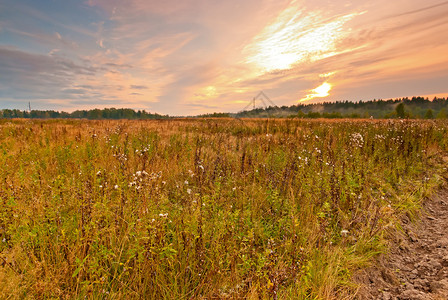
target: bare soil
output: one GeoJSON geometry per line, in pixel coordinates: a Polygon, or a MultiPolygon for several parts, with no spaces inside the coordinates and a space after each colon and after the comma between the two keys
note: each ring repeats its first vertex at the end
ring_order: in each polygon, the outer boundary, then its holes
{"type": "Polygon", "coordinates": [[[374,266],[358,274],[357,278],[363,285],[359,292],[358,299],[380,299],[387,300],[422,299],[429,300],[448,299],[448,189],[444,189],[425,202],[420,219],[416,222],[410,222],[406,217],[403,221],[403,232],[397,235],[392,242],[391,252],[380,257],[374,266]]]}

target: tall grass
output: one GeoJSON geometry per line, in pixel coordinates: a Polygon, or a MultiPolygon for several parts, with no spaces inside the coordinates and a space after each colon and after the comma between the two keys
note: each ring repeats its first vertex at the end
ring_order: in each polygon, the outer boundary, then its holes
{"type": "Polygon", "coordinates": [[[243,298],[254,299],[350,299],[358,288],[351,280],[352,272],[368,263],[372,256],[385,249],[385,235],[393,229],[402,214],[416,215],[423,199],[438,183],[443,170],[440,158],[447,149],[448,124],[434,121],[343,121],[253,120],[187,120],[154,121],[0,121],[0,298],[69,298],[114,299],[120,298],[169,299],[243,298]]]}

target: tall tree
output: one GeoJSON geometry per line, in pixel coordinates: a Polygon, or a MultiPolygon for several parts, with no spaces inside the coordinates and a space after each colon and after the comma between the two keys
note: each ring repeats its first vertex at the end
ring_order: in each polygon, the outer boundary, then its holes
{"type": "Polygon", "coordinates": [[[433,119],[434,117],[432,109],[428,109],[425,114],[424,118],[427,119],[433,119]]]}
{"type": "Polygon", "coordinates": [[[401,103],[397,105],[395,109],[396,114],[398,118],[405,118],[405,112],[404,105],[405,104],[401,103]]]}
{"type": "Polygon", "coordinates": [[[447,113],[446,108],[442,108],[438,114],[437,117],[437,119],[447,119],[447,115],[448,117],[447,113]]]}

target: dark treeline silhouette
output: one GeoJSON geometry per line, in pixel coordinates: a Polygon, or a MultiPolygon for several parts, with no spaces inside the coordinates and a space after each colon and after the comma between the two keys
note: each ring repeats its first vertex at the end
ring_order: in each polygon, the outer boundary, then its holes
{"type": "MultiPolygon", "coordinates": [[[[198,115],[198,118],[246,117],[251,118],[278,117],[309,118],[395,118],[444,119],[448,118],[448,98],[435,98],[431,100],[422,97],[402,98],[386,100],[377,100],[353,102],[349,101],[325,102],[314,104],[299,104],[290,106],[259,108],[248,111],[244,111],[234,114],[217,112],[208,114],[198,115]]],[[[155,113],[150,113],[142,110],[107,108],[106,109],[78,110],[71,113],[48,110],[44,111],[40,110],[24,111],[16,109],[6,109],[0,110],[0,118],[38,118],[42,119],[55,118],[61,118],[66,119],[70,118],[85,119],[161,119],[171,118],[167,115],[162,115],[155,113]]]]}
{"type": "Polygon", "coordinates": [[[300,104],[289,106],[261,108],[257,108],[249,111],[245,111],[235,114],[236,117],[270,117],[268,116],[283,117],[314,118],[395,118],[447,119],[448,99],[444,98],[435,98],[431,100],[422,97],[402,98],[386,100],[377,100],[353,102],[349,101],[325,102],[314,104],[300,104]]]}
{"type": "Polygon", "coordinates": [[[194,117],[201,118],[227,118],[231,117],[231,114],[229,113],[218,113],[214,112],[216,113],[202,114],[194,117]]]}
{"type": "Polygon", "coordinates": [[[0,110],[0,117],[7,118],[36,118],[40,119],[57,118],[67,119],[71,118],[84,119],[96,119],[94,120],[103,119],[165,119],[170,117],[165,115],[161,115],[154,113],[150,113],[143,110],[124,109],[106,108],[107,109],[78,110],[71,113],[48,110],[44,111],[40,110],[23,111],[15,109],[6,109],[0,110]]]}

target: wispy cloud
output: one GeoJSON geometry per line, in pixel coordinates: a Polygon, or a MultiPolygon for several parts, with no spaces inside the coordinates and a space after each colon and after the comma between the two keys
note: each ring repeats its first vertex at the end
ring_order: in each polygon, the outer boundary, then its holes
{"type": "Polygon", "coordinates": [[[448,5],[448,1],[444,1],[446,2],[443,2],[427,6],[423,7],[413,10],[395,14],[389,17],[389,18],[393,18],[400,17],[408,15],[412,15],[427,11],[432,10],[436,8],[442,7],[448,5]]]}
{"type": "Polygon", "coordinates": [[[141,90],[144,89],[148,89],[148,87],[143,85],[131,85],[130,88],[133,89],[141,90]]]}
{"type": "Polygon", "coordinates": [[[329,20],[322,16],[322,12],[312,12],[304,13],[304,10],[297,6],[293,5],[281,13],[273,23],[269,25],[255,38],[253,43],[244,49],[248,54],[247,62],[255,64],[260,67],[265,71],[288,69],[297,64],[308,62],[313,62],[337,54],[336,43],[346,37],[349,33],[342,30],[344,25],[360,13],[353,13],[337,17],[332,20],[329,20]]]}

